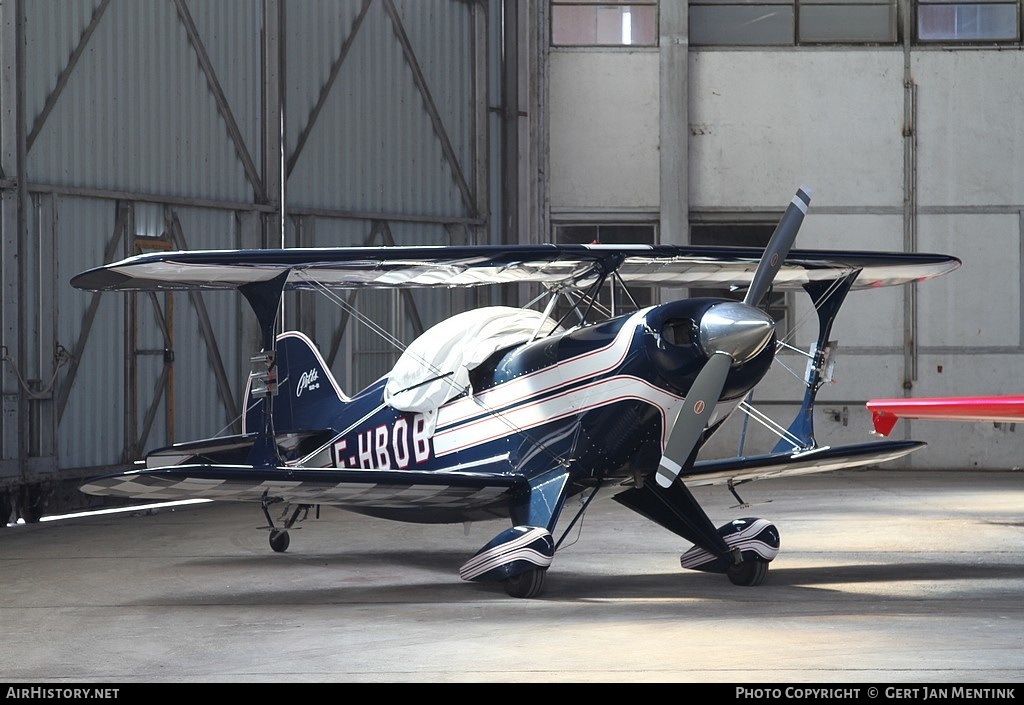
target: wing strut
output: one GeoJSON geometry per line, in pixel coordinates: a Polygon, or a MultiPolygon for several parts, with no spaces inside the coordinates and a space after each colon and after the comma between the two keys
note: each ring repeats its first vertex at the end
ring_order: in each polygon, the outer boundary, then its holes
{"type": "Polygon", "coordinates": [[[255,467],[277,467],[282,464],[276,443],[273,422],[273,398],[277,391],[276,380],[277,373],[275,328],[285,284],[291,271],[287,269],[270,280],[248,283],[240,286],[239,290],[249,303],[257,319],[261,330],[262,353],[254,361],[258,359],[266,366],[266,370],[260,374],[264,381],[262,397],[262,424],[249,454],[249,463],[255,467]]]}
{"type": "Polygon", "coordinates": [[[598,492],[601,488],[601,483],[599,480],[598,482],[577,512],[566,527],[561,536],[555,544],[556,552],[561,546],[574,526],[584,514],[592,502],[596,497],[598,492]]]}
{"type": "Polygon", "coordinates": [[[819,322],[819,332],[805,382],[806,388],[802,404],[788,430],[775,446],[772,452],[783,452],[818,447],[814,438],[813,414],[816,397],[820,387],[824,384],[823,373],[826,366],[830,334],[836,317],[847,295],[851,289],[861,270],[850,271],[842,280],[810,282],[803,286],[816,306],[819,322]],[[796,438],[801,445],[795,445],[791,438],[796,438]]]}

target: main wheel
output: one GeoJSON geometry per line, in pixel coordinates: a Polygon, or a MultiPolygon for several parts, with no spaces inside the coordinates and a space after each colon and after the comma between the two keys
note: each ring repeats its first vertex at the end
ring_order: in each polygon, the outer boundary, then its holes
{"type": "Polygon", "coordinates": [[[502,583],[508,595],[512,597],[521,598],[532,598],[537,596],[542,590],[547,568],[533,568],[525,571],[515,576],[503,580],[502,583]]]}
{"type": "Polygon", "coordinates": [[[727,576],[733,584],[740,586],[758,586],[764,583],[768,574],[769,562],[762,559],[753,559],[755,560],[744,561],[736,565],[730,566],[727,572],[727,576]]]}
{"type": "Polygon", "coordinates": [[[288,532],[274,529],[270,531],[269,540],[270,546],[274,552],[285,552],[290,544],[290,538],[288,532]]]}

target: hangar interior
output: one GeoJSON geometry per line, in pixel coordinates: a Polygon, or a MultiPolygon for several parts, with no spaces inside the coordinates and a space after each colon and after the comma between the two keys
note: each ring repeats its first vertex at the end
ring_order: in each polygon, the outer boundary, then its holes
{"type": "MultiPolygon", "coordinates": [[[[821,442],[859,442],[871,435],[866,400],[879,397],[1014,393],[1024,359],[1021,337],[1021,231],[1024,206],[1024,108],[1021,0],[680,1],[472,0],[0,0],[0,188],[3,408],[0,417],[0,513],[28,522],[93,501],[76,490],[82,478],[128,466],[143,450],[238,428],[241,398],[259,333],[240,297],[214,294],[106,295],[71,288],[74,273],[134,254],[161,250],[359,245],[435,245],[569,242],[763,245],[798,185],[815,192],[798,247],[947,253],[963,259],[961,270],[932,282],[851,295],[833,330],[839,353],[834,381],[819,394],[817,427],[821,442]]],[[[283,319],[315,339],[343,388],[354,391],[387,371],[400,352],[354,319],[366,316],[405,342],[448,315],[485,303],[513,303],[518,291],[360,292],[334,302],[299,294],[287,299],[283,319]]],[[[898,465],[906,469],[1019,469],[1021,447],[1014,424],[902,422],[897,432],[930,444],[898,465]]],[[[802,389],[784,368],[759,388],[755,401],[785,417],[798,409],[802,389]]],[[[814,341],[816,331],[799,328],[808,306],[787,294],[773,300],[798,347],[814,341]]],[[[754,429],[727,428],[708,447],[724,452],[763,440],[754,429]]],[[[681,292],[667,289],[638,294],[652,303],[681,292]]]]}

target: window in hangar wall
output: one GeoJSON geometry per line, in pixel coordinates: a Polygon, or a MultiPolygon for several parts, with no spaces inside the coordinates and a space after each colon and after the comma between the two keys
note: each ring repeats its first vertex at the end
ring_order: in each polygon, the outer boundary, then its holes
{"type": "MultiPolygon", "coordinates": [[[[900,41],[899,18],[903,1],[913,3],[913,41],[920,44],[960,44],[1021,43],[1021,0],[689,0],[689,39],[691,46],[782,46],[828,44],[894,44],[900,41]]],[[[656,46],[658,42],[658,3],[654,1],[629,3],[593,0],[551,0],[551,42],[553,46],[656,46]]]]}
{"type": "Polygon", "coordinates": [[[551,0],[551,43],[555,46],[658,46],[658,0],[636,0],[629,2],[606,0],[551,0]]]}
{"type": "Polygon", "coordinates": [[[867,43],[890,44],[897,42],[897,0],[791,0],[787,2],[738,2],[734,0],[691,0],[689,7],[689,32],[691,45],[749,46],[833,43],[867,43]]]}
{"type": "Polygon", "coordinates": [[[918,0],[917,7],[916,39],[921,42],[1020,42],[1021,0],[1010,0],[1002,2],[955,2],[951,0],[918,0]]]}

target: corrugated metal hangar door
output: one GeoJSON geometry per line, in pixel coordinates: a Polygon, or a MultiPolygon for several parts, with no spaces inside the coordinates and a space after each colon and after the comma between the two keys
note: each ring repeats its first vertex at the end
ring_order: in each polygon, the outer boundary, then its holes
{"type": "MultiPolygon", "coordinates": [[[[0,471],[0,513],[33,521],[60,506],[85,504],[75,480],[130,462],[146,449],[238,429],[249,355],[260,348],[251,315],[241,298],[230,293],[138,295],[94,294],[73,289],[68,280],[79,271],[134,254],[161,249],[486,242],[493,238],[487,157],[496,128],[489,125],[488,77],[500,61],[500,3],[404,0],[0,0],[0,193],[2,197],[3,387],[0,471]]],[[[312,335],[343,384],[353,388],[375,378],[395,354],[349,323],[348,303],[403,340],[460,304],[439,293],[403,297],[382,293],[335,302],[287,299],[284,323],[312,335]]]]}

